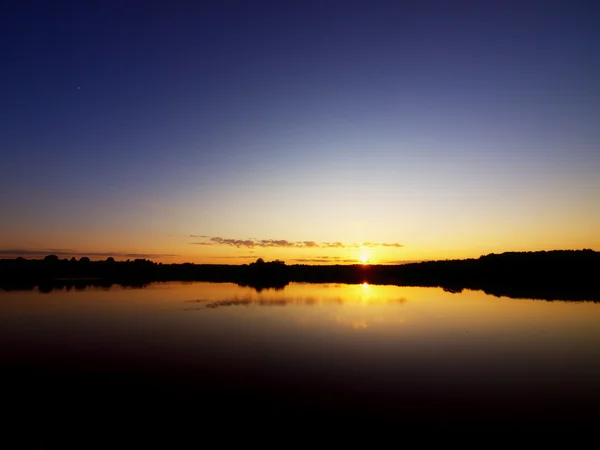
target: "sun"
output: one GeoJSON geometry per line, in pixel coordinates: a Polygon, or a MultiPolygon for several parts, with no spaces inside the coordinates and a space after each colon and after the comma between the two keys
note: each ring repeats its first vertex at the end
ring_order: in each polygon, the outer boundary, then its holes
{"type": "Polygon", "coordinates": [[[362,264],[367,264],[369,260],[369,255],[365,254],[362,254],[359,259],[360,260],[362,264]]]}

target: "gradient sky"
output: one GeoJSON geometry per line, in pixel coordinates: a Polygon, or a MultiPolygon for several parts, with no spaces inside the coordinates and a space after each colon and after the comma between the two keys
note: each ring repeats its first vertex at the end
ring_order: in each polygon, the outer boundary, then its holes
{"type": "Polygon", "coordinates": [[[245,263],[260,257],[296,262],[354,262],[366,259],[373,263],[471,257],[492,252],[589,248],[600,250],[600,7],[593,1],[268,1],[122,1],[8,1],[0,6],[0,257],[47,255],[130,258],[145,257],[164,262],[245,263]]]}

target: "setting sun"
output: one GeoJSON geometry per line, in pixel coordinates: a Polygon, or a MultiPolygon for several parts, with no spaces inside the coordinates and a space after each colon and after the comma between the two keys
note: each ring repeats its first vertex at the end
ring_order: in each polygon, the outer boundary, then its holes
{"type": "Polygon", "coordinates": [[[369,255],[365,254],[363,254],[360,256],[360,260],[362,264],[367,264],[369,261],[369,255]]]}

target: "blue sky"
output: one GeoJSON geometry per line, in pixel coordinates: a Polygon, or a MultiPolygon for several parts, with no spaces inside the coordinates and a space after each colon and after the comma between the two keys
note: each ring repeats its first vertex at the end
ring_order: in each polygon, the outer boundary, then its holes
{"type": "Polygon", "coordinates": [[[324,257],[347,259],[368,257],[372,262],[476,256],[492,251],[564,248],[600,248],[600,176],[600,82],[600,8],[593,1],[481,1],[355,2],[351,1],[299,2],[15,2],[3,6],[0,30],[3,60],[0,120],[1,177],[0,182],[0,248],[43,253],[49,248],[83,253],[152,254],[159,259],[213,262],[223,258],[237,263],[255,256],[288,260],[324,257]],[[312,248],[248,248],[212,242],[209,238],[341,242],[347,246],[334,253],[312,248]],[[399,243],[402,247],[354,250],[353,242],[399,243]],[[203,235],[215,245],[192,245],[203,235]]]}

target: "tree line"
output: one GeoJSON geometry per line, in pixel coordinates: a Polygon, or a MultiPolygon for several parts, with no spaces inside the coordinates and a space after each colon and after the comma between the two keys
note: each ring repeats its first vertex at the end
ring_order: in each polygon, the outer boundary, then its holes
{"type": "Polygon", "coordinates": [[[195,281],[232,282],[261,289],[268,288],[282,288],[291,282],[334,283],[361,283],[441,287],[451,292],[459,292],[463,289],[482,290],[493,295],[514,297],[574,300],[600,300],[600,291],[597,281],[600,277],[600,252],[587,249],[529,252],[510,252],[486,255],[472,259],[431,261],[398,265],[288,265],[278,260],[266,262],[261,259],[249,264],[238,265],[196,264],[190,263],[164,264],[145,259],[118,261],[111,257],[94,261],[87,257],[64,259],[49,255],[42,259],[0,259],[0,287],[7,289],[74,284],[79,286],[88,284],[107,285],[113,284],[142,285],[156,281],[195,281]]]}

